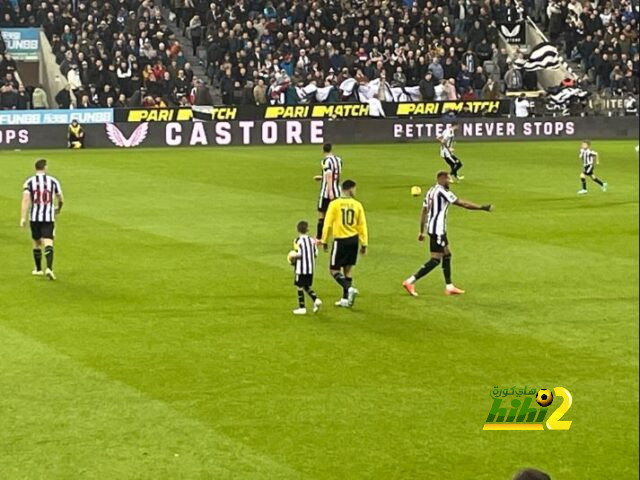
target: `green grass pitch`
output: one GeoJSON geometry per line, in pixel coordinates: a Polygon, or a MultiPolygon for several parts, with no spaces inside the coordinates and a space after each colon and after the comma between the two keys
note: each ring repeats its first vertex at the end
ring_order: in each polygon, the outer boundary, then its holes
{"type": "Polygon", "coordinates": [[[0,477],[8,479],[354,479],[507,479],[520,467],[533,466],[549,471],[554,479],[638,479],[638,157],[631,141],[594,141],[602,161],[596,172],[611,184],[607,194],[589,182],[589,195],[579,198],[579,142],[458,143],[466,180],[452,189],[463,199],[496,204],[493,214],[451,208],[449,224],[454,281],[468,293],[458,298],[444,297],[440,270],[418,283],[419,298],[409,298],[399,284],[427,258],[426,246],[416,242],[421,199],[409,196],[410,185],[429,186],[442,165],[436,144],[335,146],[344,161],[344,177],[358,181],[358,196],[369,213],[370,253],[359,260],[354,281],[362,292],[353,311],[333,308],[340,291],[327,272],[328,254],[320,253],[315,288],[326,304],[318,315],[299,318],[290,314],[297,302],[286,257],[299,219],[315,222],[320,147],[303,147],[7,152],[0,154],[0,477]],[[57,224],[56,283],[33,277],[29,231],[18,228],[20,187],[41,154],[49,158],[51,172],[61,180],[67,202],[57,224]],[[574,404],[564,419],[573,421],[570,431],[482,432],[494,384],[564,387],[573,394],[574,404]]]}

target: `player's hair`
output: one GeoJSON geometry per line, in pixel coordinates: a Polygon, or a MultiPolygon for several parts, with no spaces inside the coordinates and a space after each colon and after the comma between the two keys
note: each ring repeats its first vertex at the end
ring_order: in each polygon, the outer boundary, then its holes
{"type": "Polygon", "coordinates": [[[459,126],[459,122],[458,121],[454,121],[449,124],[452,126],[459,126]]]}
{"type": "Polygon", "coordinates": [[[330,153],[332,150],[332,144],[328,143],[325,143],[323,146],[323,152],[328,153],[330,153]]]}
{"type": "Polygon", "coordinates": [[[308,222],[304,220],[300,221],[299,221],[297,225],[297,231],[302,234],[306,234],[308,232],[309,226],[308,222]]]}
{"type": "Polygon", "coordinates": [[[589,147],[591,144],[591,140],[587,139],[584,139],[582,142],[587,144],[589,147]]]}
{"type": "Polygon", "coordinates": [[[437,173],[436,177],[438,180],[443,177],[448,177],[450,175],[449,172],[442,170],[437,173]]]}
{"type": "Polygon", "coordinates": [[[44,170],[47,164],[47,160],[43,158],[39,158],[35,163],[35,169],[41,171],[39,170],[44,170]]]}
{"type": "Polygon", "coordinates": [[[531,468],[527,468],[517,473],[513,478],[513,480],[551,480],[551,477],[547,474],[539,470],[531,468]]]}
{"type": "Polygon", "coordinates": [[[356,183],[352,180],[345,180],[342,184],[342,190],[349,190],[355,187],[356,185],[356,183]]]}

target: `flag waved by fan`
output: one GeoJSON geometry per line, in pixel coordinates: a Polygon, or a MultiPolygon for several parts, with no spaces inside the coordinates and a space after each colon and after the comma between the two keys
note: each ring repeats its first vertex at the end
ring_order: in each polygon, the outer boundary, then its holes
{"type": "Polygon", "coordinates": [[[526,59],[516,59],[514,62],[517,68],[527,71],[534,71],[547,69],[556,70],[562,67],[562,58],[559,54],[557,47],[548,42],[544,42],[535,46],[531,51],[526,59]]]}

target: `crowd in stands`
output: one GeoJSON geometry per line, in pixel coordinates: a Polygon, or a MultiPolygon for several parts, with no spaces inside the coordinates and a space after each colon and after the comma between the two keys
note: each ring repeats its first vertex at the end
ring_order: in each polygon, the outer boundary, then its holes
{"type": "MultiPolygon", "coordinates": [[[[195,78],[193,71],[171,29],[162,14],[159,3],[151,0],[14,0],[0,2],[0,29],[7,26],[27,27],[40,25],[49,41],[62,75],[66,78],[68,85],[56,94],[54,106],[87,108],[91,107],[154,106],[212,103],[210,92],[202,80],[195,78]]],[[[14,80],[2,86],[3,92],[17,86],[14,80]]]]}
{"type": "Polygon", "coordinates": [[[210,82],[217,87],[224,104],[265,104],[276,100],[290,104],[301,103],[300,88],[311,85],[331,90],[324,101],[348,101],[354,98],[339,89],[345,80],[354,79],[359,85],[378,79],[390,87],[417,87],[422,100],[496,100],[508,92],[538,89],[536,73],[517,69],[504,49],[498,48],[499,24],[518,22],[529,14],[547,31],[553,43],[565,45],[569,58],[581,62],[585,72],[578,85],[595,87],[622,94],[638,92],[639,60],[637,14],[629,0],[591,2],[572,0],[166,0],[8,0],[0,3],[0,29],[7,26],[41,26],[50,42],[55,58],[68,85],[47,101],[43,88],[25,89],[14,77],[15,61],[0,49],[0,108],[21,108],[25,106],[70,108],[213,104],[209,89],[195,74],[161,7],[168,7],[181,33],[191,41],[188,54],[198,55],[205,61],[210,82]]]}
{"type": "Polygon", "coordinates": [[[548,3],[542,0],[537,0],[530,14],[533,19],[546,27],[551,41],[557,44],[562,44],[567,58],[580,64],[585,73],[580,79],[580,85],[619,95],[631,93],[638,94],[639,89],[640,59],[637,0],[634,7],[632,0],[600,1],[593,2],[573,0],[553,0],[548,3]]]}
{"type": "MultiPolygon", "coordinates": [[[[267,103],[270,94],[285,85],[299,87],[313,83],[319,88],[331,86],[338,87],[346,78],[354,78],[360,83],[380,78],[394,86],[419,86],[424,99],[492,99],[501,96],[505,88],[503,80],[509,69],[507,52],[498,48],[498,25],[502,22],[514,22],[523,18],[525,8],[519,0],[493,0],[484,2],[464,0],[441,1],[361,0],[282,0],[214,1],[171,0],[171,6],[182,26],[196,43],[205,45],[208,72],[213,82],[219,86],[224,103],[267,103]]],[[[509,88],[522,88],[523,80],[519,74],[509,88]]],[[[293,87],[288,103],[298,102],[293,87]]]]}

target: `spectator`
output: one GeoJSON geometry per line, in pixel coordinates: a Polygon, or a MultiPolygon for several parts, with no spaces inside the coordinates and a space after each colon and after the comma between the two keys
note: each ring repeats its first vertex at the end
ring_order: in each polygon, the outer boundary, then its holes
{"type": "Polygon", "coordinates": [[[34,90],[32,94],[32,109],[49,109],[49,104],[47,94],[40,84],[34,90]]]}
{"type": "Polygon", "coordinates": [[[526,94],[522,93],[514,102],[515,116],[518,118],[525,118],[529,116],[529,110],[530,106],[528,98],[527,99],[526,94]]]}
{"type": "Polygon", "coordinates": [[[472,86],[467,86],[461,97],[461,100],[468,101],[477,100],[478,98],[475,91],[472,86]]]}
{"type": "Polygon", "coordinates": [[[79,89],[82,85],[78,68],[75,64],[71,66],[67,75],[67,80],[71,88],[74,92],[79,89]]]}
{"type": "Polygon", "coordinates": [[[498,83],[493,80],[493,78],[488,78],[487,82],[483,88],[481,96],[483,100],[496,100],[500,98],[500,92],[498,83]]]}
{"type": "Polygon", "coordinates": [[[67,84],[63,89],[59,91],[55,98],[58,105],[58,108],[63,109],[69,109],[72,104],[72,98],[71,85],[67,84]]]}
{"type": "Polygon", "coordinates": [[[397,68],[396,66],[396,71],[393,76],[393,80],[392,84],[393,86],[404,87],[406,84],[406,76],[403,71],[403,67],[399,66],[397,68]]]}
{"type": "Polygon", "coordinates": [[[419,90],[423,101],[433,101],[435,98],[435,87],[434,82],[433,75],[431,71],[427,71],[422,79],[419,84],[419,90]]]}
{"type": "Polygon", "coordinates": [[[514,475],[513,480],[551,480],[551,477],[547,474],[541,471],[536,469],[528,468],[521,471],[514,475]]]}
{"type": "Polygon", "coordinates": [[[455,80],[451,78],[446,81],[445,80],[444,88],[446,100],[453,101],[459,100],[458,99],[458,94],[456,89],[455,80]]]}
{"type": "Polygon", "coordinates": [[[256,105],[267,105],[266,90],[266,86],[263,78],[259,78],[258,83],[254,86],[253,91],[253,97],[256,105]]]}
{"type": "Polygon", "coordinates": [[[232,105],[233,101],[234,82],[231,73],[231,69],[227,69],[220,83],[220,87],[222,96],[222,101],[224,105],[232,105]]]}
{"type": "Polygon", "coordinates": [[[17,110],[26,110],[31,108],[31,101],[27,92],[24,85],[20,84],[18,88],[17,97],[17,110]]]}
{"type": "Polygon", "coordinates": [[[440,60],[438,57],[434,57],[432,60],[431,64],[429,65],[428,69],[432,74],[434,79],[438,82],[442,80],[444,75],[444,71],[443,68],[440,64],[440,60]]]}
{"type": "Polygon", "coordinates": [[[456,78],[458,87],[460,93],[465,92],[470,85],[472,80],[472,76],[469,72],[466,63],[461,63],[460,70],[456,78]]]}
{"type": "Polygon", "coordinates": [[[516,66],[511,65],[505,75],[504,79],[506,87],[508,91],[517,91],[522,90],[523,85],[522,80],[522,76],[520,72],[514,67],[516,66]]]}
{"type": "Polygon", "coordinates": [[[0,109],[5,110],[13,110],[17,109],[18,105],[18,95],[17,91],[11,83],[5,83],[0,89],[0,109]]]}
{"type": "Polygon", "coordinates": [[[485,85],[487,80],[482,67],[478,66],[472,77],[471,85],[475,91],[476,97],[481,99],[482,95],[482,91],[485,85]]]}
{"type": "Polygon", "coordinates": [[[194,86],[192,94],[193,96],[192,105],[212,105],[213,101],[209,90],[201,79],[194,80],[194,86]]]}
{"type": "Polygon", "coordinates": [[[193,48],[193,56],[197,56],[197,50],[201,43],[202,33],[202,23],[199,16],[195,15],[189,22],[189,37],[191,41],[193,48]]]}

